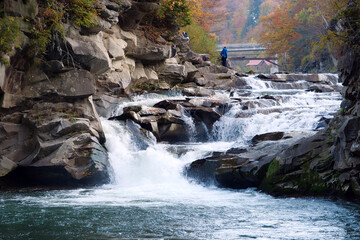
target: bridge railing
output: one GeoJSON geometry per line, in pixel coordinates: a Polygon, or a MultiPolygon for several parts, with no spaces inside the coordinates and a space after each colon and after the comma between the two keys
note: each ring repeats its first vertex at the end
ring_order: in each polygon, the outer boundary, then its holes
{"type": "Polygon", "coordinates": [[[225,45],[229,52],[233,52],[250,51],[265,51],[266,49],[266,48],[259,44],[255,43],[240,43],[236,44],[221,44],[217,45],[217,51],[221,51],[225,45]]]}

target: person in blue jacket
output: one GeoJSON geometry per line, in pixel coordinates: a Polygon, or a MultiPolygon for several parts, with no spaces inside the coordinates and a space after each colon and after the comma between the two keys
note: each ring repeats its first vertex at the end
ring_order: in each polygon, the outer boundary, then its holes
{"type": "Polygon", "coordinates": [[[224,47],[221,52],[220,54],[221,56],[222,61],[222,65],[225,67],[227,67],[227,58],[228,54],[227,49],[228,48],[224,47]]]}

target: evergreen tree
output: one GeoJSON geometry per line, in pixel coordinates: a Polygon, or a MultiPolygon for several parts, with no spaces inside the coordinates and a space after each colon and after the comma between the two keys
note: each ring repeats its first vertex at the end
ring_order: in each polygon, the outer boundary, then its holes
{"type": "Polygon", "coordinates": [[[251,28],[253,28],[257,25],[259,24],[260,8],[261,3],[262,5],[263,0],[252,0],[254,1],[250,1],[249,13],[248,14],[247,19],[241,33],[241,38],[244,38],[251,28]]]}

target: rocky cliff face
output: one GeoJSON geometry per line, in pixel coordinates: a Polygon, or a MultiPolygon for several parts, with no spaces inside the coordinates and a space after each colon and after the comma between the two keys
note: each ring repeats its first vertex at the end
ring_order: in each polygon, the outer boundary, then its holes
{"type": "MultiPolygon", "coordinates": [[[[155,42],[146,38],[146,33],[139,28],[143,18],[156,13],[160,6],[159,1],[153,0],[146,1],[126,0],[115,1],[100,0],[95,2],[100,14],[95,18],[96,25],[89,27],[79,27],[70,22],[64,24],[64,38],[54,35],[43,58],[29,58],[26,53],[32,26],[25,22],[21,23],[22,50],[15,49],[7,56],[2,56],[9,61],[10,65],[0,65],[0,188],[28,186],[78,186],[86,184],[102,183],[109,180],[108,171],[107,153],[104,147],[105,137],[98,114],[104,117],[109,117],[112,110],[122,98],[134,93],[150,90],[168,90],[176,85],[195,87],[192,92],[200,92],[195,89],[199,86],[229,88],[235,84],[239,86],[243,84],[236,72],[225,68],[216,66],[207,61],[207,56],[194,53],[190,50],[187,40],[177,36],[171,43],[161,37],[155,42]]],[[[37,22],[42,5],[38,1],[4,0],[5,13],[12,16],[22,16],[37,22]]]]}

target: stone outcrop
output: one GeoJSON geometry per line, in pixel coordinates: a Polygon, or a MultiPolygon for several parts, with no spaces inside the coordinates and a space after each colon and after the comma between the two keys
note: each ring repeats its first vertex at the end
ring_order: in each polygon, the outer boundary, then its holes
{"type": "Polygon", "coordinates": [[[213,183],[221,187],[238,188],[259,187],[266,175],[267,170],[270,163],[279,153],[305,136],[313,135],[315,132],[293,132],[291,133],[275,132],[255,136],[252,140],[254,145],[248,148],[237,148],[231,149],[225,152],[215,152],[209,157],[198,160],[188,165],[185,173],[187,177],[197,182],[208,184],[212,184],[213,183]]]}
{"type": "MultiPolygon", "coordinates": [[[[41,102],[33,105],[32,109],[14,113],[1,118],[0,124],[1,128],[0,161],[0,173],[3,181],[6,182],[7,187],[25,186],[38,183],[36,181],[40,181],[40,175],[35,182],[30,177],[22,179],[17,175],[18,180],[14,182],[13,178],[18,174],[36,169],[43,179],[41,185],[46,186],[46,181],[54,181],[52,174],[61,175],[67,179],[68,186],[76,186],[91,182],[99,184],[102,183],[108,179],[107,166],[107,152],[101,144],[106,140],[104,134],[90,97],[88,99],[78,100],[73,103],[60,102],[60,103],[41,102]],[[18,173],[17,168],[21,168],[18,173]]],[[[57,179],[59,185],[63,184],[57,179]]]]}
{"type": "Polygon", "coordinates": [[[205,99],[192,99],[172,101],[165,100],[156,104],[152,107],[144,106],[133,106],[125,108],[123,114],[119,116],[111,117],[110,120],[128,121],[130,120],[140,125],[141,128],[145,131],[150,131],[155,136],[158,141],[175,142],[182,142],[191,140],[191,138],[195,136],[197,140],[208,140],[207,132],[211,131],[213,125],[226,111],[227,102],[209,99],[203,98],[205,99]]]}

